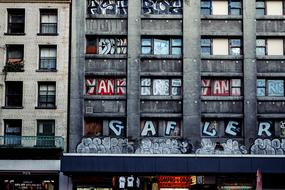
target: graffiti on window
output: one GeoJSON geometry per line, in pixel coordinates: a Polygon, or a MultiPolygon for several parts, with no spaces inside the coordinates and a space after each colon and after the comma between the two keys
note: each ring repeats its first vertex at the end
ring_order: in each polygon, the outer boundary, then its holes
{"type": "Polygon", "coordinates": [[[122,95],[126,94],[126,79],[101,79],[87,78],[86,81],[86,95],[122,95]]]}
{"type": "Polygon", "coordinates": [[[258,79],[257,82],[257,96],[284,96],[284,80],[274,80],[258,79]]]}
{"type": "Polygon", "coordinates": [[[145,137],[147,136],[151,137],[156,136],[180,136],[181,126],[179,121],[175,121],[157,120],[143,120],[145,121],[141,121],[141,136],[145,137]]]}
{"type": "Polygon", "coordinates": [[[91,137],[104,136],[121,137],[125,136],[125,122],[121,120],[115,119],[117,120],[99,120],[89,119],[85,119],[85,123],[84,130],[85,136],[91,137]],[[108,131],[103,129],[107,129],[108,127],[108,131]]]}
{"type": "Polygon", "coordinates": [[[147,95],[162,96],[171,95],[176,96],[181,95],[181,79],[158,79],[142,78],[141,83],[141,95],[147,95]]]}
{"type": "Polygon", "coordinates": [[[99,41],[99,51],[98,53],[102,55],[111,54],[126,54],[127,52],[127,39],[125,38],[100,38],[99,41]]]}
{"type": "Polygon", "coordinates": [[[123,121],[117,120],[112,120],[108,122],[109,131],[109,135],[112,136],[124,136],[125,132],[125,123],[123,121]]]}
{"type": "Polygon", "coordinates": [[[258,134],[256,134],[260,137],[272,137],[274,134],[274,122],[268,120],[266,121],[260,121],[258,124],[258,134]]]}
{"type": "Polygon", "coordinates": [[[181,55],[182,53],[182,40],[179,38],[142,38],[141,41],[141,50],[142,54],[149,55],[151,54],[156,55],[181,55]]]}
{"type": "Polygon", "coordinates": [[[88,14],[93,15],[104,15],[108,14],[119,15],[127,15],[127,12],[128,0],[89,0],[88,3],[88,14]]]}
{"type": "Polygon", "coordinates": [[[202,95],[205,96],[240,96],[241,94],[241,81],[240,79],[222,80],[215,80],[206,79],[202,80],[202,95]]]}
{"type": "Polygon", "coordinates": [[[181,0],[143,0],[143,13],[146,14],[182,14],[182,4],[181,0]]]}
{"type": "Polygon", "coordinates": [[[217,120],[212,120],[210,121],[204,121],[202,127],[202,136],[209,137],[213,137],[224,136],[235,137],[239,137],[243,134],[241,133],[242,131],[241,123],[240,121],[232,120],[225,121],[223,120],[215,121],[217,120]],[[224,133],[223,135],[221,131],[220,130],[224,129],[224,133]]]}

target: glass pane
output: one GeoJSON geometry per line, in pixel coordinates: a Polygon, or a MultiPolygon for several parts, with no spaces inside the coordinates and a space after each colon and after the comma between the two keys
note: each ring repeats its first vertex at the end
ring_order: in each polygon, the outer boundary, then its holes
{"type": "Polygon", "coordinates": [[[231,46],[236,46],[240,47],[241,45],[241,40],[239,39],[232,39],[230,40],[231,46]]]}
{"type": "Polygon", "coordinates": [[[182,40],[180,39],[172,39],[172,46],[182,46],[182,40]]]}
{"type": "Polygon", "coordinates": [[[201,46],[210,46],[211,44],[211,40],[209,39],[201,39],[201,46]]]}
{"type": "Polygon", "coordinates": [[[230,4],[231,7],[234,8],[241,8],[241,2],[239,1],[232,1],[230,4]]]}
{"type": "Polygon", "coordinates": [[[264,8],[265,6],[265,5],[264,1],[256,1],[256,7],[259,8],[264,8]]]}
{"type": "Polygon", "coordinates": [[[150,91],[150,87],[141,87],[141,95],[151,95],[150,91]]]}
{"type": "Polygon", "coordinates": [[[268,96],[284,96],[284,81],[282,80],[268,80],[268,96]]]}
{"type": "Polygon", "coordinates": [[[206,1],[201,1],[201,7],[209,7],[210,9],[211,4],[210,0],[206,1]]]}
{"type": "Polygon", "coordinates": [[[176,48],[172,48],[172,55],[181,55],[182,53],[181,52],[181,48],[179,47],[174,47],[176,48]]]}
{"type": "Polygon", "coordinates": [[[231,15],[241,15],[241,9],[231,9],[231,15]]]}
{"type": "Polygon", "coordinates": [[[47,91],[48,87],[47,89],[47,85],[40,85],[40,91],[47,91]]]}
{"type": "Polygon", "coordinates": [[[157,79],[153,80],[153,95],[169,95],[169,80],[165,79],[157,79]]]}
{"type": "Polygon", "coordinates": [[[264,16],[265,14],[265,9],[256,9],[256,16],[264,16]]]}
{"type": "Polygon", "coordinates": [[[265,39],[257,39],[256,42],[256,46],[266,46],[265,41],[265,39]]]}
{"type": "Polygon", "coordinates": [[[157,55],[169,55],[169,40],[154,39],[154,54],[157,55]]]}
{"type": "Polygon", "coordinates": [[[265,88],[257,88],[257,96],[265,96],[265,88]]]}
{"type": "Polygon", "coordinates": [[[151,54],[151,47],[142,47],[142,54],[151,54]]]}
{"type": "Polygon", "coordinates": [[[171,83],[172,81],[172,86],[175,86],[180,87],[182,82],[181,83],[181,79],[172,79],[171,83]]]}
{"type": "Polygon", "coordinates": [[[211,54],[211,50],[210,47],[202,47],[201,50],[201,54],[204,55],[210,55],[211,54]]]}
{"type": "Polygon", "coordinates": [[[141,82],[141,86],[151,86],[151,79],[142,79],[141,82]]]}
{"type": "Polygon", "coordinates": [[[265,48],[261,47],[263,48],[256,48],[256,55],[261,55],[259,56],[266,55],[266,51],[265,48]]]}
{"type": "Polygon", "coordinates": [[[142,46],[151,46],[151,39],[142,39],[142,46]]]}
{"type": "Polygon", "coordinates": [[[240,48],[231,48],[231,53],[230,51],[231,55],[240,55],[240,48]]]}
{"type": "Polygon", "coordinates": [[[239,79],[232,79],[231,82],[231,86],[234,87],[241,87],[241,80],[239,79]]]}
{"type": "Polygon", "coordinates": [[[257,79],[257,87],[265,87],[265,79],[257,79]]]}
{"type": "Polygon", "coordinates": [[[56,23],[57,21],[57,15],[53,15],[47,14],[46,15],[42,15],[42,19],[41,17],[42,20],[42,23],[56,23]]]}
{"type": "Polygon", "coordinates": [[[171,95],[177,96],[181,95],[181,88],[179,87],[172,87],[171,91],[171,95]]]}

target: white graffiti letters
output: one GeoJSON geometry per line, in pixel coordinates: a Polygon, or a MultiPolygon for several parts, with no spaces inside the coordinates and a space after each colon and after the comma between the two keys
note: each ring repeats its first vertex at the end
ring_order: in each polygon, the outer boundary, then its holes
{"type": "Polygon", "coordinates": [[[235,121],[230,121],[227,126],[225,132],[226,133],[233,136],[237,136],[237,132],[239,129],[238,127],[239,123],[235,121]]]}
{"type": "Polygon", "coordinates": [[[203,134],[205,134],[205,135],[213,137],[217,135],[217,132],[215,128],[211,128],[210,130],[210,124],[212,123],[208,122],[205,122],[203,128],[203,134]]]}
{"type": "Polygon", "coordinates": [[[181,0],[143,0],[143,13],[146,14],[182,14],[182,5],[181,0]]]}
{"type": "Polygon", "coordinates": [[[128,1],[126,0],[89,0],[88,3],[88,13],[91,15],[100,14],[104,15],[109,14],[123,15],[127,15],[127,7],[128,1]]]}
{"type": "Polygon", "coordinates": [[[109,127],[116,136],[121,136],[123,133],[123,131],[125,127],[122,121],[117,120],[113,120],[109,122],[109,127]]]}
{"type": "Polygon", "coordinates": [[[176,130],[175,129],[177,125],[177,123],[173,121],[168,121],[167,124],[165,133],[166,135],[170,135],[172,130],[176,130]]]}
{"type": "Polygon", "coordinates": [[[260,136],[265,135],[269,137],[273,135],[272,134],[270,131],[272,125],[271,122],[261,122],[259,123],[258,136],[260,136]]]}
{"type": "Polygon", "coordinates": [[[144,125],[143,129],[141,133],[141,136],[148,136],[149,132],[150,134],[150,136],[155,136],[156,134],[156,129],[152,121],[146,121],[144,125]]]}
{"type": "Polygon", "coordinates": [[[125,38],[118,39],[116,38],[100,38],[99,41],[99,54],[104,55],[109,54],[113,55],[114,54],[126,54],[127,52],[127,39],[125,38]]]}

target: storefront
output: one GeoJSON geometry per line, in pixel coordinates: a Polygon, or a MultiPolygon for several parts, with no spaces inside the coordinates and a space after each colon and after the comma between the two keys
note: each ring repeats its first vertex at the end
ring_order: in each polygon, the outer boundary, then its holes
{"type": "Polygon", "coordinates": [[[202,157],[189,156],[185,157],[173,156],[144,156],[134,155],[136,156],[122,155],[111,156],[103,155],[92,155],[84,156],[72,154],[63,156],[61,170],[72,184],[70,190],[163,190],[253,190],[256,186],[256,172],[259,167],[263,172],[263,182],[265,189],[285,189],[285,185],[282,181],[285,170],[283,158],[273,158],[265,157],[261,158],[253,157],[202,157]]]}

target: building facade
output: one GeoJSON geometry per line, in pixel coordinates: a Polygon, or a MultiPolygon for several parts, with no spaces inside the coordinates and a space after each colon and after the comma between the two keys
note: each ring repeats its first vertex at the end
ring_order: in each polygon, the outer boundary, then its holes
{"type": "Polygon", "coordinates": [[[0,112],[0,189],[8,190],[13,189],[58,189],[60,165],[60,156],[67,146],[67,139],[68,85],[69,53],[69,31],[70,1],[64,0],[56,0],[48,1],[36,0],[18,1],[0,0],[0,13],[1,17],[0,26],[0,101],[1,105],[0,112]]]}
{"type": "Polygon", "coordinates": [[[72,189],[121,188],[161,189],[167,188],[216,189],[255,189],[256,170],[261,169],[265,189],[284,189],[285,185],[280,178],[285,171],[282,161],[285,152],[284,127],[285,118],[284,69],[284,2],[280,0],[273,1],[233,0],[167,0],[163,1],[151,0],[115,0],[105,1],[87,0],[85,1],[73,1],[72,8],[71,85],[70,98],[69,154],[65,154],[62,161],[62,170],[71,180],[68,185],[73,185],[72,189]],[[138,179],[138,184],[133,183],[138,179]]]}

